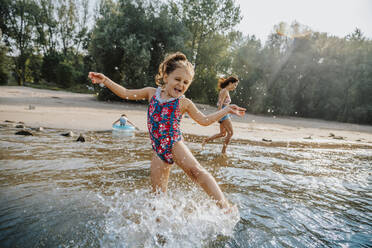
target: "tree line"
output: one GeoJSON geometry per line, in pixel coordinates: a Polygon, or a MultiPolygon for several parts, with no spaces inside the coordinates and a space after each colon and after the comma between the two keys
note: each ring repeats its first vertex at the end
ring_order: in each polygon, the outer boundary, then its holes
{"type": "MultiPolygon", "coordinates": [[[[357,29],[345,37],[337,37],[326,33],[314,32],[304,38],[292,38],[279,35],[275,26],[264,43],[253,35],[245,35],[233,29],[242,19],[239,6],[232,0],[170,0],[166,1],[128,0],[103,0],[90,7],[88,0],[1,0],[0,5],[0,23],[1,33],[0,56],[0,84],[6,84],[14,80],[19,85],[53,85],[70,90],[89,90],[93,87],[87,80],[88,71],[99,71],[128,88],[155,86],[154,79],[158,66],[166,54],[175,51],[183,51],[195,67],[195,76],[193,84],[187,93],[188,97],[199,103],[215,104],[217,97],[217,78],[226,75],[236,75],[241,81],[233,96],[233,102],[246,108],[252,113],[278,116],[282,115],[317,118],[347,122],[372,124],[372,41],[364,36],[361,30],[357,29]]],[[[103,88],[95,87],[100,100],[118,100],[111,92],[103,88]]],[[[298,22],[293,22],[292,27],[297,26],[298,22]]]]}

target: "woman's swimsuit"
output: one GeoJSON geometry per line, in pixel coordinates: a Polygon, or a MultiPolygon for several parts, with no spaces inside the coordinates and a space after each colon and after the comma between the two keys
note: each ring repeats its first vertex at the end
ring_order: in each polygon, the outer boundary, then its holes
{"type": "Polygon", "coordinates": [[[148,128],[150,136],[152,147],[157,154],[160,158],[160,159],[169,164],[173,164],[172,148],[174,143],[180,141],[182,137],[180,129],[180,122],[182,117],[179,104],[180,98],[173,98],[166,100],[161,99],[161,89],[162,88],[158,87],[155,94],[151,99],[149,104],[148,113],[148,128]]]}
{"type": "MultiPolygon", "coordinates": [[[[229,93],[228,95],[225,99],[224,103],[222,105],[222,109],[229,105],[231,103],[231,99],[229,93]]],[[[217,122],[222,123],[224,120],[229,119],[230,119],[230,114],[228,114],[224,116],[217,122]]],[[[218,101],[217,106],[219,106],[220,101],[218,101]]]]}

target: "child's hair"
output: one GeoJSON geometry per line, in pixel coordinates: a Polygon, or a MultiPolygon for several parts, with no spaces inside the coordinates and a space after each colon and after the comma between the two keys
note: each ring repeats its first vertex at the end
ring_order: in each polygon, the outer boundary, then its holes
{"type": "Polygon", "coordinates": [[[127,117],[126,114],[122,114],[121,116],[123,116],[127,117]]]}
{"type": "Polygon", "coordinates": [[[192,77],[194,73],[194,69],[192,65],[184,54],[180,52],[176,52],[167,56],[164,60],[159,66],[158,74],[155,77],[156,84],[159,86],[163,86],[164,85],[163,78],[166,73],[168,75],[178,68],[185,67],[192,75],[192,77]]]}
{"type": "Polygon", "coordinates": [[[219,90],[224,88],[228,86],[231,83],[235,83],[239,81],[239,79],[235,76],[231,76],[226,79],[224,78],[219,78],[217,85],[219,90]]]}

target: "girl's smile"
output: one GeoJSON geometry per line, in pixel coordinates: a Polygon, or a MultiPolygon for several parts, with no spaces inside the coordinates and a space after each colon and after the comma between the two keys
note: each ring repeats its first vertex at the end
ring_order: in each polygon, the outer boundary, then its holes
{"type": "Polygon", "coordinates": [[[185,68],[178,68],[172,72],[168,75],[165,75],[163,80],[165,84],[164,87],[165,98],[177,98],[183,95],[187,90],[191,84],[193,78],[193,74],[188,70],[185,68]]]}

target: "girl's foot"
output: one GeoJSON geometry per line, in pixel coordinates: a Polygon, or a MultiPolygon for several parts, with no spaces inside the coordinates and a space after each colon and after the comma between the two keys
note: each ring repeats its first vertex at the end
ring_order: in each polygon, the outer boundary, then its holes
{"type": "Polygon", "coordinates": [[[234,204],[230,204],[230,202],[228,207],[224,209],[224,212],[225,214],[238,213],[238,209],[236,205],[234,204]]]}
{"type": "Polygon", "coordinates": [[[236,205],[234,204],[229,203],[226,199],[225,201],[221,202],[217,202],[218,207],[219,207],[223,210],[225,214],[237,213],[238,211],[238,209],[236,205]]]}

